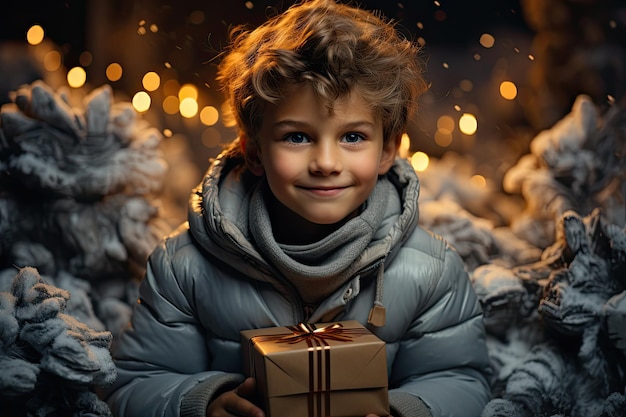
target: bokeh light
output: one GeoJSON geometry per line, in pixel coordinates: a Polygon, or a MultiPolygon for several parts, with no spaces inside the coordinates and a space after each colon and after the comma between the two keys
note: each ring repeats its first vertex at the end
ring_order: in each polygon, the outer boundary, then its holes
{"type": "Polygon", "coordinates": [[[509,81],[503,81],[500,85],[500,86],[499,90],[502,97],[508,100],[514,100],[517,96],[517,88],[515,84],[513,82],[509,81]]]}
{"type": "Polygon", "coordinates": [[[186,118],[192,118],[197,114],[198,110],[198,103],[194,98],[190,97],[186,97],[181,100],[179,106],[179,110],[181,115],[186,118]]]}
{"type": "Polygon", "coordinates": [[[145,74],[142,79],[142,84],[144,88],[148,91],[154,91],[158,89],[160,85],[160,77],[156,72],[150,71],[145,74]]]}
{"type": "Polygon", "coordinates": [[[482,34],[479,40],[480,45],[486,48],[492,48],[495,44],[495,39],[492,35],[485,33],[486,34],[482,34]]]}
{"type": "Polygon", "coordinates": [[[429,158],[427,154],[423,152],[417,152],[412,155],[411,160],[411,164],[414,169],[419,172],[425,171],[427,168],[429,164],[429,158]]]}
{"type": "Polygon", "coordinates": [[[106,76],[108,80],[113,82],[116,81],[120,80],[123,74],[123,70],[122,66],[118,63],[112,63],[107,66],[107,67],[105,71],[106,76]]]}
{"type": "Polygon", "coordinates": [[[142,113],[147,111],[150,107],[151,103],[151,99],[147,92],[141,91],[135,94],[132,99],[132,105],[136,111],[142,113]]]}
{"type": "Polygon", "coordinates": [[[208,126],[212,126],[216,124],[219,119],[219,112],[215,107],[211,106],[205,106],[200,113],[200,119],[203,124],[208,126]]]}
{"type": "Polygon", "coordinates": [[[181,103],[184,99],[188,98],[192,98],[193,100],[197,100],[198,96],[198,91],[196,86],[192,84],[185,84],[180,87],[180,88],[178,92],[178,96],[181,101],[181,103]]]}
{"type": "Polygon", "coordinates": [[[61,66],[62,62],[62,56],[58,51],[54,50],[45,54],[43,62],[44,68],[48,71],[53,72],[58,70],[61,66]]]}
{"type": "Polygon", "coordinates": [[[437,121],[437,129],[443,133],[448,134],[452,133],[454,129],[455,125],[454,119],[451,117],[446,115],[442,115],[437,121]]]}
{"type": "Polygon", "coordinates": [[[468,113],[464,113],[459,120],[459,127],[460,131],[466,135],[472,135],[476,133],[477,129],[477,118],[473,115],[468,113]]]}
{"type": "Polygon", "coordinates": [[[401,141],[399,149],[399,156],[403,158],[407,158],[409,155],[410,148],[411,144],[410,138],[407,133],[404,133],[401,138],[401,141]]]}
{"type": "Polygon", "coordinates": [[[434,142],[439,146],[445,148],[450,146],[452,142],[453,138],[453,136],[451,132],[446,132],[439,130],[435,132],[434,137],[434,142]]]}
{"type": "Polygon", "coordinates": [[[77,88],[81,87],[85,84],[86,80],[86,74],[85,70],[81,67],[74,67],[68,71],[67,76],[67,82],[70,87],[77,88]]]}
{"type": "Polygon", "coordinates": [[[487,183],[485,177],[481,175],[477,174],[471,177],[470,180],[473,184],[481,188],[482,188],[486,187],[487,183]]]}
{"type": "Polygon", "coordinates": [[[170,78],[163,83],[162,92],[163,90],[164,95],[170,96],[171,95],[178,96],[178,92],[180,88],[180,83],[174,78],[170,78]]]}
{"type": "Polygon", "coordinates": [[[93,61],[93,56],[89,51],[85,51],[80,54],[79,58],[79,62],[81,66],[86,67],[91,65],[93,61]]]}
{"type": "Polygon", "coordinates": [[[45,35],[43,27],[39,25],[32,25],[27,32],[26,38],[28,43],[32,45],[39,45],[43,40],[45,35]]]}
{"type": "Polygon", "coordinates": [[[172,115],[177,114],[179,110],[180,101],[179,100],[177,96],[170,95],[170,96],[165,97],[162,103],[162,107],[165,113],[172,115]]]}

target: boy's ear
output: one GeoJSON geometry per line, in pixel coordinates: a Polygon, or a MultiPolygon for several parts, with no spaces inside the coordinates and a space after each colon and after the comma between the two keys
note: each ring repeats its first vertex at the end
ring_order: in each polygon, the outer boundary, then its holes
{"type": "Polygon", "coordinates": [[[250,171],[255,175],[260,176],[264,174],[264,170],[259,154],[260,151],[257,145],[256,141],[252,140],[242,135],[240,138],[242,152],[243,152],[246,163],[250,171]]]}
{"type": "Polygon", "coordinates": [[[400,134],[395,137],[388,140],[384,143],[380,160],[378,174],[381,175],[386,174],[393,164],[396,158],[398,150],[400,146],[401,140],[402,135],[400,134]]]}

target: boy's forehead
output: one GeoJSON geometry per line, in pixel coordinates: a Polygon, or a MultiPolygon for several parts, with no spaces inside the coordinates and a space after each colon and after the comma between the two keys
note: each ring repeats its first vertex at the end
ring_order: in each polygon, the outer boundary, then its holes
{"type": "Polygon", "coordinates": [[[360,113],[368,113],[372,118],[376,118],[374,108],[356,88],[352,88],[347,92],[337,97],[324,97],[316,93],[311,83],[303,82],[304,83],[291,84],[282,91],[282,98],[272,105],[293,110],[292,106],[299,103],[300,105],[305,104],[321,108],[325,108],[329,115],[344,112],[348,110],[357,111],[360,113]]]}

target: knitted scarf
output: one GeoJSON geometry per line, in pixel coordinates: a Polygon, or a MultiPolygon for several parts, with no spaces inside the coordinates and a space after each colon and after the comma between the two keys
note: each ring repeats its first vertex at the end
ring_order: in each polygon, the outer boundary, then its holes
{"type": "Polygon", "coordinates": [[[381,223],[387,210],[390,198],[395,192],[394,187],[386,177],[381,177],[370,196],[364,204],[359,215],[347,222],[334,232],[317,242],[304,245],[292,245],[280,244],[274,239],[268,207],[268,202],[271,197],[269,187],[263,179],[251,196],[248,221],[251,233],[259,250],[298,290],[305,303],[316,303],[336,290],[351,278],[362,265],[356,262],[370,242],[381,223]]]}

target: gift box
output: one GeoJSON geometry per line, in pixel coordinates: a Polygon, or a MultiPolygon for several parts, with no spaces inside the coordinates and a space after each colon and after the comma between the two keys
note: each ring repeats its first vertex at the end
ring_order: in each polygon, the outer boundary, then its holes
{"type": "Polygon", "coordinates": [[[246,330],[241,333],[245,374],[256,378],[258,391],[263,401],[262,405],[268,417],[363,417],[370,413],[386,417],[389,413],[387,369],[385,343],[355,320],[331,323],[303,324],[293,326],[246,330]]]}

